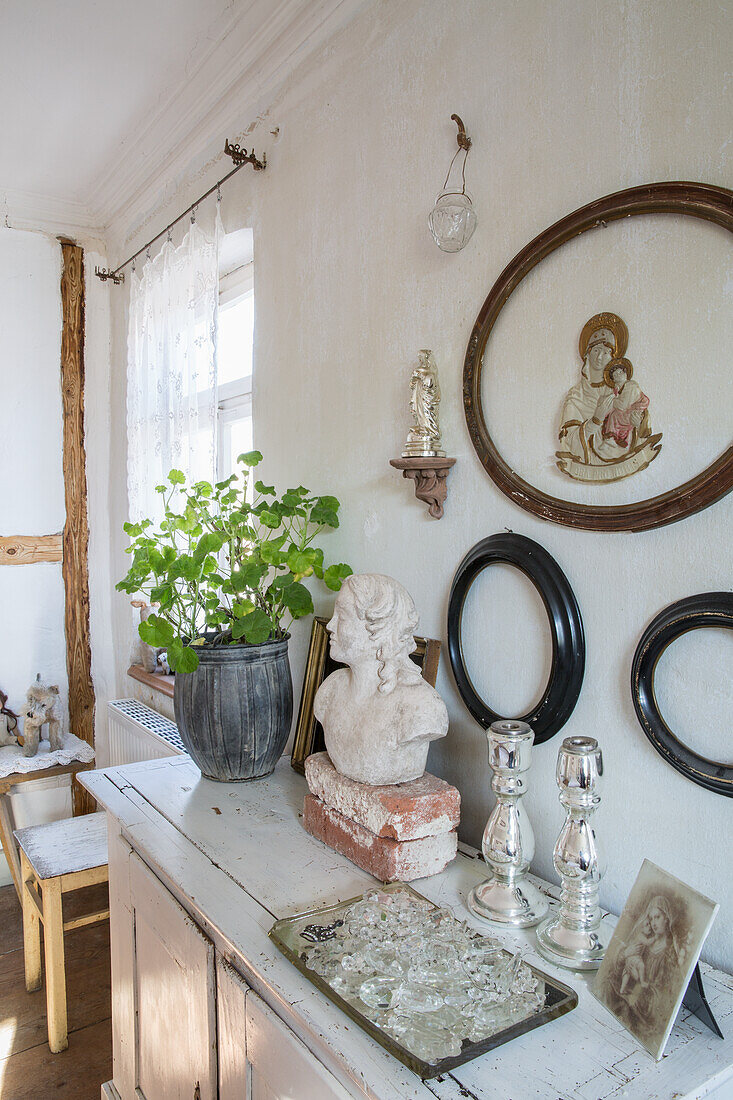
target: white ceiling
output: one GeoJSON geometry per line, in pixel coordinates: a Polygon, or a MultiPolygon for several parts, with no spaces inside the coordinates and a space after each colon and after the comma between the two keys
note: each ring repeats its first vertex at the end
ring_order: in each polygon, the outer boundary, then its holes
{"type": "Polygon", "coordinates": [[[132,0],[117,3],[95,0],[3,0],[0,45],[0,101],[4,104],[1,175],[1,186],[79,202],[87,201],[92,184],[109,164],[125,155],[126,145],[173,88],[196,69],[213,32],[219,37],[218,21],[231,19],[235,5],[225,0],[132,0]]]}
{"type": "MultiPolygon", "coordinates": [[[[0,149],[0,199],[11,214],[15,206],[49,211],[100,229],[176,154],[182,151],[192,130],[235,90],[242,133],[253,118],[242,81],[249,75],[250,98],[284,76],[284,67],[301,61],[362,6],[362,0],[41,0],[0,0],[0,102],[4,105],[0,149]]],[[[215,134],[218,141],[237,134],[215,134]]]]}

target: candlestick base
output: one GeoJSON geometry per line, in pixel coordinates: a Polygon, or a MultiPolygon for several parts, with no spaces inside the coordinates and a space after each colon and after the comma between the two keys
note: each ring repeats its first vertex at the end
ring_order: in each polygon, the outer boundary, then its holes
{"type": "Polygon", "coordinates": [[[610,934],[607,930],[599,925],[592,929],[572,929],[562,923],[561,913],[555,913],[548,917],[538,928],[536,934],[538,951],[550,962],[569,969],[585,971],[598,969],[608,946],[610,934]]]}
{"type": "Polygon", "coordinates": [[[548,911],[548,899],[532,884],[524,878],[520,882],[513,885],[500,881],[492,877],[472,889],[467,900],[469,910],[476,916],[489,922],[517,927],[530,927],[540,922],[548,911]]]}

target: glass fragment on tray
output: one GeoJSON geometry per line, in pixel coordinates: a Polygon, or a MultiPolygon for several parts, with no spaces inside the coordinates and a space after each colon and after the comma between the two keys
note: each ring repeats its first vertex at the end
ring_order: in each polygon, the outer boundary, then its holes
{"type": "Polygon", "coordinates": [[[343,1000],[422,1061],[432,1063],[460,1055],[467,1044],[477,1043],[541,1011],[545,1006],[545,984],[520,957],[504,950],[499,942],[476,931],[407,889],[375,889],[346,907],[339,907],[337,921],[319,923],[311,918],[290,940],[303,965],[320,976],[343,1000]]]}

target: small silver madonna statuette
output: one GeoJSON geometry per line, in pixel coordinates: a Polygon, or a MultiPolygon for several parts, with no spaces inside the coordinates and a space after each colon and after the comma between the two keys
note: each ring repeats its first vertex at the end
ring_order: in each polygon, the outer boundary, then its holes
{"type": "Polygon", "coordinates": [[[468,897],[468,908],[477,916],[494,922],[521,927],[533,926],[544,917],[548,908],[548,900],[526,877],[534,851],[535,842],[531,824],[520,800],[526,792],[526,775],[530,767],[534,734],[527,723],[511,720],[500,720],[492,724],[487,733],[490,765],[493,771],[492,785],[497,801],[485,828],[482,844],[483,856],[493,872],[490,878],[473,889],[468,897]]]}
{"type": "Polygon", "coordinates": [[[599,883],[603,872],[591,819],[600,802],[598,782],[603,773],[602,754],[597,741],[590,737],[569,737],[563,741],[558,754],[556,773],[560,801],[568,813],[554,848],[553,862],[562,884],[559,910],[547,918],[537,930],[537,944],[542,955],[553,963],[572,969],[593,970],[599,967],[608,943],[609,933],[600,926],[601,915],[598,900],[599,883]]]}
{"type": "Polygon", "coordinates": [[[402,454],[402,458],[417,457],[445,457],[445,452],[441,447],[441,434],[439,424],[439,408],[441,397],[436,364],[432,352],[426,348],[418,352],[418,364],[413,371],[410,381],[410,408],[414,422],[408,433],[402,454]]]}

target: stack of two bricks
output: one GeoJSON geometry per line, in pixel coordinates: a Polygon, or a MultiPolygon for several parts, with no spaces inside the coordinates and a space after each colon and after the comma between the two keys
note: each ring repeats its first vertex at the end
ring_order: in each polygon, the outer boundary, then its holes
{"type": "Polygon", "coordinates": [[[455,857],[457,850],[457,828],[460,816],[460,794],[455,787],[427,772],[417,779],[399,784],[374,786],[347,778],[336,771],[327,752],[312,754],[304,764],[309,791],[304,800],[303,823],[307,831],[381,881],[409,881],[438,873],[455,857]]]}

